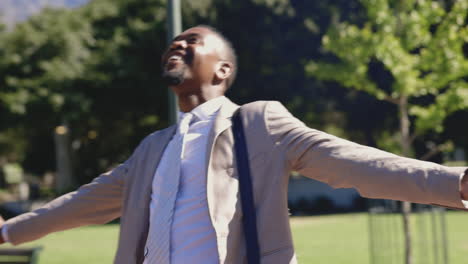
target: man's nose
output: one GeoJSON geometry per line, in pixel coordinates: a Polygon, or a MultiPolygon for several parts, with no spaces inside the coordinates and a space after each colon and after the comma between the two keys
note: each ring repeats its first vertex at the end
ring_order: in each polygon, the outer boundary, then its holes
{"type": "Polygon", "coordinates": [[[187,46],[187,42],[184,40],[176,40],[178,41],[173,41],[170,47],[171,50],[181,49],[185,49],[187,46]]]}

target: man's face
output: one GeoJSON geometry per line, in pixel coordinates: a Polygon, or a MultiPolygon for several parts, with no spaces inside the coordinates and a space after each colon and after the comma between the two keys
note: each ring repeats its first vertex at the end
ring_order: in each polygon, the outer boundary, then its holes
{"type": "Polygon", "coordinates": [[[225,45],[218,35],[209,29],[201,27],[195,27],[187,30],[175,38],[172,43],[162,57],[163,78],[172,86],[177,86],[185,82],[192,82],[196,85],[200,86],[206,83],[211,83],[215,72],[221,60],[221,56],[225,51],[225,45]]]}

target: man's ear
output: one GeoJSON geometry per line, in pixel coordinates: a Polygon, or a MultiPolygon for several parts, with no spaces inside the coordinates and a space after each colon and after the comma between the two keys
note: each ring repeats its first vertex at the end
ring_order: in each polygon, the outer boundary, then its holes
{"type": "Polygon", "coordinates": [[[232,73],[233,71],[233,65],[231,62],[227,61],[220,61],[217,66],[217,68],[215,72],[216,79],[217,79],[220,81],[226,80],[232,73]]]}

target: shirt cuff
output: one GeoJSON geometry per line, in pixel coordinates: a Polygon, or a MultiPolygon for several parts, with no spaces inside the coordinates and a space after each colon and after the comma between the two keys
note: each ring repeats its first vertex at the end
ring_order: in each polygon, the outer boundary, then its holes
{"type": "Polygon", "coordinates": [[[8,225],[4,224],[1,228],[1,235],[5,243],[6,242],[10,242],[8,234],[8,225]]]}

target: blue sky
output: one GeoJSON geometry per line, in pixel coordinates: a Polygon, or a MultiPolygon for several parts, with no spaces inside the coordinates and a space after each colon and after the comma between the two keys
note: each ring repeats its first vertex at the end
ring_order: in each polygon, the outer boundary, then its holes
{"type": "Polygon", "coordinates": [[[16,22],[21,21],[25,19],[29,16],[36,13],[40,12],[41,9],[47,6],[62,7],[76,7],[84,4],[90,0],[0,0],[0,8],[1,18],[3,22],[9,26],[13,25],[16,22]]]}

